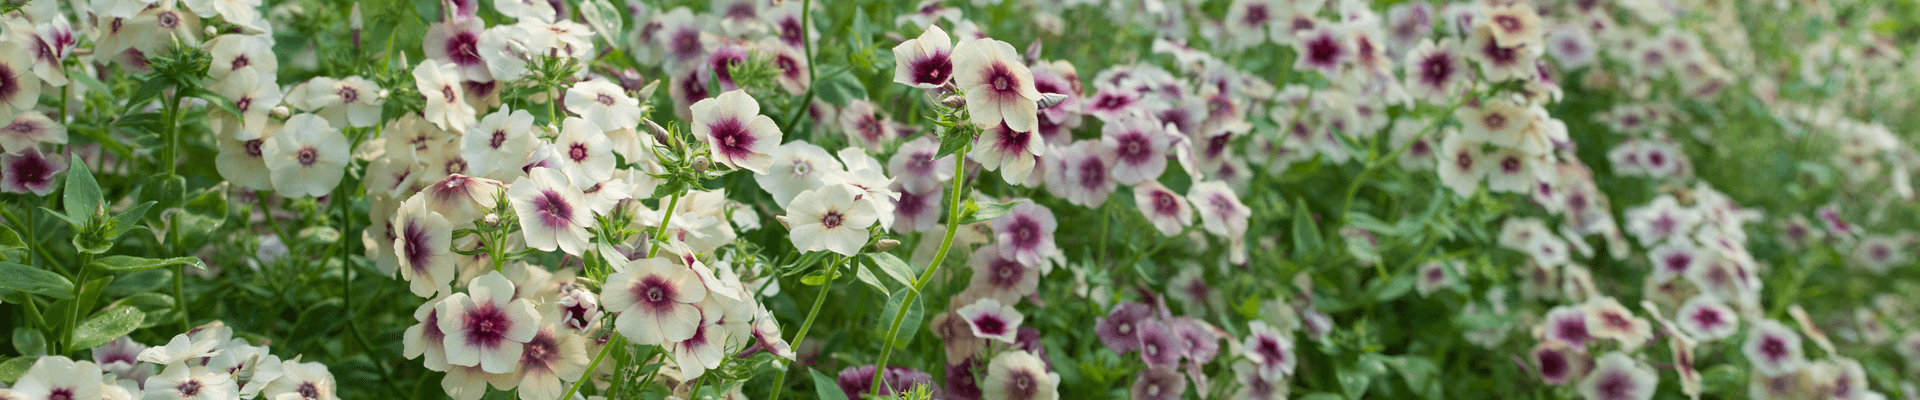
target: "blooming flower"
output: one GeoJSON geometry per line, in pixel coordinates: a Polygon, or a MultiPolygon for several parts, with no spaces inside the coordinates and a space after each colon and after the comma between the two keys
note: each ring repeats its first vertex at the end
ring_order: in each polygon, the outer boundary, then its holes
{"type": "Polygon", "coordinates": [[[695,305],[707,297],[708,291],[693,270],[676,266],[666,258],[649,258],[631,261],[617,268],[616,272],[608,276],[600,298],[607,310],[617,314],[616,329],[635,344],[659,345],[686,340],[694,335],[702,319],[701,310],[695,305]]]}
{"type": "Polygon", "coordinates": [[[1038,161],[1038,157],[1044,154],[1045,142],[1031,130],[1023,131],[1013,129],[1004,123],[997,126],[986,128],[978,138],[968,156],[988,170],[999,170],[1003,179],[1010,184],[1019,184],[1027,181],[1038,161]]]}
{"type": "Polygon", "coordinates": [[[832,172],[843,168],[826,149],[803,140],[795,140],[781,145],[770,152],[773,161],[768,173],[753,175],[759,187],[769,193],[779,207],[786,208],[799,193],[820,188],[824,185],[822,178],[832,172]]]}
{"type": "Polygon", "coordinates": [[[895,63],[894,82],[924,89],[934,89],[947,83],[954,73],[954,63],[950,57],[954,49],[952,41],[947,33],[936,24],[929,24],[926,29],[919,37],[905,41],[894,47],[895,63]]]}
{"type": "Polygon", "coordinates": [[[443,130],[464,131],[475,123],[475,110],[465,99],[465,94],[455,65],[441,63],[432,59],[423,60],[412,72],[418,91],[426,97],[424,113],[427,119],[443,130]]]}
{"type": "Polygon", "coordinates": [[[1039,273],[1034,267],[1022,264],[1012,259],[1001,257],[997,246],[990,244],[976,250],[968,261],[973,272],[967,291],[1010,305],[1017,303],[1021,298],[1034,293],[1038,285],[1039,273]]]}
{"type": "Polygon", "coordinates": [[[1173,366],[1155,365],[1142,370],[1130,387],[1131,398],[1137,400],[1174,400],[1181,399],[1187,385],[1186,379],[1184,375],[1175,370],[1173,366]]]}
{"type": "Polygon", "coordinates": [[[317,77],[288,91],[285,101],[298,110],[315,112],[334,126],[372,127],[380,122],[381,109],[385,101],[380,88],[371,81],[357,76],[343,78],[317,77]]]}
{"type": "Polygon", "coordinates": [[[711,146],[711,156],[715,162],[734,168],[748,170],[758,174],[767,174],[773,160],[769,153],[780,144],[783,135],[772,119],[759,113],[759,104],[744,91],[735,90],[722,93],[717,98],[701,100],[691,106],[694,136],[711,146]]]}
{"type": "MultiPolygon", "coordinates": [[[[551,324],[541,326],[532,339],[526,342],[522,356],[517,360],[520,377],[516,387],[519,398],[553,400],[559,399],[567,387],[562,382],[578,379],[585,372],[588,360],[592,358],[585,350],[584,339],[578,335],[561,331],[551,324]]],[[[550,314],[542,319],[558,317],[550,314]]]]}
{"type": "Polygon", "coordinates": [[[1134,203],[1143,215],[1159,232],[1168,237],[1175,236],[1192,224],[1193,212],[1186,199],[1157,182],[1149,180],[1138,184],[1134,191],[1134,203]]]}
{"type": "Polygon", "coordinates": [[[522,356],[526,343],[533,338],[541,322],[540,316],[534,312],[533,304],[526,299],[514,299],[515,287],[505,276],[496,271],[473,279],[467,286],[468,292],[453,294],[436,306],[439,329],[446,334],[444,342],[448,364],[462,366],[477,366],[489,373],[503,374],[514,372],[522,356]]]}
{"type": "Polygon", "coordinates": [[[711,297],[697,305],[699,313],[690,335],[687,339],[671,343],[675,361],[679,369],[690,378],[697,378],[707,371],[718,367],[720,360],[727,356],[726,348],[733,340],[733,331],[720,324],[723,314],[722,308],[718,303],[718,297],[711,297]]]}
{"type": "Polygon", "coordinates": [[[412,293],[422,297],[433,297],[436,292],[446,292],[451,290],[448,284],[454,277],[454,260],[456,256],[449,250],[453,235],[453,225],[439,212],[428,210],[426,196],[415,195],[404,202],[395,216],[393,225],[395,232],[394,248],[399,254],[399,270],[403,279],[409,280],[412,293]]]}
{"type": "Polygon", "coordinates": [[[1233,190],[1224,183],[1217,181],[1207,181],[1193,184],[1190,188],[1187,198],[1200,214],[1202,225],[1210,234],[1231,238],[1237,238],[1244,235],[1248,227],[1248,221],[1252,213],[1251,209],[1241,202],[1233,190]]]}
{"type": "Polygon", "coordinates": [[[1295,60],[1294,68],[1298,70],[1307,70],[1318,71],[1325,76],[1334,76],[1341,67],[1349,63],[1354,55],[1353,43],[1349,36],[1339,28],[1326,23],[1318,27],[1298,33],[1298,42],[1293,44],[1299,56],[1295,60]]]}
{"type": "Polygon", "coordinates": [[[89,361],[75,361],[63,356],[44,356],[33,362],[32,366],[13,383],[12,394],[25,399],[97,399],[102,397],[103,385],[101,379],[101,367],[89,361]]]}
{"type": "Polygon", "coordinates": [[[528,246],[545,251],[561,250],[569,254],[580,254],[589,247],[588,240],[591,235],[586,228],[593,223],[591,212],[582,200],[583,194],[571,184],[569,179],[561,172],[551,168],[537,167],[529,170],[529,176],[518,178],[509,188],[508,197],[517,215],[528,246]]]}
{"type": "Polygon", "coordinates": [[[1166,169],[1168,150],[1171,141],[1150,119],[1134,115],[1120,117],[1113,123],[1107,124],[1103,127],[1100,145],[1105,151],[1116,156],[1112,171],[1113,179],[1122,184],[1134,185],[1157,179],[1166,169]]]}
{"type": "Polygon", "coordinates": [[[957,317],[962,318],[971,329],[974,336],[981,338],[997,340],[1008,343],[1015,343],[1015,335],[1024,319],[1022,314],[1013,309],[1012,305],[1002,303],[992,298],[982,298],[955,311],[957,317]]]}
{"type": "Polygon", "coordinates": [[[0,191],[23,194],[31,193],[37,196],[45,196],[53,190],[55,175],[65,170],[67,166],[62,160],[47,158],[36,148],[17,154],[0,154],[0,191]]]}
{"type": "Polygon", "coordinates": [[[922,193],[944,189],[942,183],[953,179],[955,156],[951,155],[945,157],[935,158],[938,153],[938,143],[926,137],[920,137],[902,144],[888,161],[886,171],[894,177],[894,181],[902,187],[902,192],[922,193]]]}
{"type": "Polygon", "coordinates": [[[632,129],[638,126],[642,111],[638,100],[630,96],[618,85],[602,78],[578,83],[567,90],[565,99],[567,108],[604,130],[632,129]]]}
{"type": "Polygon", "coordinates": [[[1567,384],[1574,378],[1579,376],[1585,366],[1585,360],[1579,358],[1582,356],[1566,343],[1555,340],[1543,340],[1530,351],[1530,358],[1537,373],[1543,381],[1550,384],[1561,385],[1567,384]]]}
{"type": "Polygon", "coordinates": [[[1747,340],[1742,346],[1742,352],[1753,367],[1756,373],[1772,376],[1794,373],[1807,364],[1803,354],[1800,336],[1785,325],[1772,320],[1760,320],[1752,323],[1747,334],[1747,340]]]}
{"type": "Polygon", "coordinates": [[[20,112],[9,124],[0,127],[0,152],[7,154],[19,154],[35,148],[41,143],[56,144],[67,144],[68,134],[66,127],[57,123],[42,113],[35,111],[20,112]]]}
{"type": "Polygon", "coordinates": [[[1059,381],[1058,373],[1046,372],[1046,366],[1040,358],[1028,352],[1020,350],[1011,350],[999,354],[989,362],[985,382],[981,384],[984,399],[1035,400],[1055,400],[1059,397],[1056,387],[1059,381]]]}
{"type": "Polygon", "coordinates": [[[1138,331],[1136,335],[1138,341],[1141,359],[1150,365],[1163,366],[1171,366],[1177,364],[1180,359],[1186,356],[1189,350],[1186,339],[1182,336],[1166,322],[1156,319],[1147,319],[1137,324],[1138,331]]]}
{"type": "Polygon", "coordinates": [[[271,171],[271,181],[275,190],[284,196],[295,197],[303,196],[316,197],[326,196],[340,183],[349,159],[349,144],[345,136],[324,119],[310,114],[298,114],[288,119],[282,129],[265,142],[261,148],[266,167],[271,171]]]}
{"type": "MultiPolygon", "coordinates": [[[[888,366],[880,379],[881,387],[876,391],[880,396],[896,396],[912,391],[915,387],[925,386],[931,388],[931,392],[938,393],[940,389],[933,387],[932,376],[925,372],[897,366],[888,366]]],[[[858,367],[849,367],[840,371],[836,383],[838,387],[849,399],[862,398],[868,394],[876,392],[872,385],[878,368],[872,364],[858,367]]]]}
{"type": "Polygon", "coordinates": [[[1723,304],[1716,297],[1709,295],[1699,295],[1688,300],[1677,309],[1675,318],[1679,328],[1693,337],[1708,340],[1724,339],[1734,334],[1739,326],[1739,318],[1732,309],[1723,304]]]}
{"type": "Polygon", "coordinates": [[[37,103],[41,93],[41,80],[32,72],[35,65],[33,52],[17,41],[0,42],[0,120],[12,120],[17,114],[32,110],[37,103]]]}
{"type": "Polygon", "coordinates": [[[1652,336],[1651,326],[1646,320],[1636,317],[1616,300],[1611,297],[1597,297],[1587,301],[1582,307],[1587,313],[1589,320],[1588,325],[1590,333],[1594,338],[1616,340],[1625,349],[1630,351],[1637,348],[1648,341],[1652,336]]]}
{"type": "Polygon", "coordinates": [[[1580,383],[1579,390],[1583,397],[1592,400],[1645,400],[1651,398],[1658,383],[1658,377],[1653,369],[1642,365],[1621,352],[1612,352],[1598,358],[1592,371],[1580,383]]]}
{"type": "Polygon", "coordinates": [[[534,117],[524,109],[516,110],[503,107],[481,119],[475,126],[465,130],[461,140],[461,158],[466,160],[473,175],[498,180],[503,180],[515,177],[533,150],[537,140],[532,136],[534,117]]]}
{"type": "Polygon", "coordinates": [[[149,378],[143,383],[144,393],[143,399],[158,400],[224,400],[238,397],[238,385],[228,373],[210,371],[203,367],[190,367],[183,363],[169,363],[161,374],[149,378]]]}
{"type": "Polygon", "coordinates": [[[283,364],[284,374],[267,385],[261,393],[263,398],[271,398],[277,400],[329,400],[336,399],[335,394],[336,383],[333,376],[324,364],[316,362],[289,362],[283,364]]]}
{"type": "Polygon", "coordinates": [[[219,116],[218,123],[210,124],[214,133],[224,135],[232,135],[235,139],[246,140],[258,139],[263,135],[268,125],[267,121],[270,110],[281,103],[282,95],[271,74],[250,66],[233,71],[219,86],[219,93],[229,100],[241,115],[234,115],[221,110],[211,115],[219,116]]]}
{"type": "Polygon", "coordinates": [[[789,236],[795,247],[803,251],[814,251],[827,250],[847,256],[855,256],[868,240],[870,235],[867,228],[878,221],[878,212],[872,202],[882,200],[863,197],[856,187],[843,184],[825,185],[819,189],[800,192],[789,205],[787,218],[793,229],[789,236]]]}
{"type": "Polygon", "coordinates": [[[1054,232],[1059,227],[1052,210],[1029,201],[1015,205],[1005,214],[993,220],[995,242],[999,248],[1001,257],[1015,260],[1026,265],[1041,265],[1045,258],[1050,257],[1058,252],[1054,239],[1054,232]]]}
{"type": "Polygon", "coordinates": [[[605,127],[578,117],[569,117],[563,121],[559,136],[550,145],[552,154],[558,156],[551,159],[555,168],[563,172],[576,187],[585,188],[611,179],[615,162],[612,143],[605,133],[605,127]]]}
{"type": "Polygon", "coordinates": [[[423,363],[428,370],[441,371],[449,369],[446,354],[446,336],[439,326],[438,304],[451,294],[447,294],[430,300],[418,307],[412,314],[418,324],[411,326],[403,332],[403,353],[409,360],[424,356],[423,363]]]}
{"type": "Polygon", "coordinates": [[[1262,321],[1254,321],[1249,323],[1250,332],[1243,345],[1246,350],[1245,356],[1257,366],[1261,376],[1270,379],[1291,375],[1297,362],[1292,338],[1283,335],[1262,321]]]}
{"type": "Polygon", "coordinates": [[[457,77],[467,81],[489,82],[495,80],[487,64],[487,60],[479,49],[482,35],[485,30],[485,23],[480,18],[457,16],[428,26],[422,43],[425,57],[441,64],[453,67],[457,77]]]}
{"type": "Polygon", "coordinates": [[[1013,131],[1030,132],[1037,128],[1037,104],[1040,94],[1035,87],[1031,71],[1019,61],[1019,57],[1010,44],[992,39],[962,41],[952,52],[953,77],[958,88],[965,92],[967,109],[972,123],[983,130],[1003,124],[1013,131]]]}
{"type": "Polygon", "coordinates": [[[1114,307],[1106,317],[1096,318],[1095,332],[1108,349],[1117,353],[1125,353],[1139,348],[1139,342],[1137,336],[1140,324],[1152,316],[1152,308],[1146,304],[1135,302],[1125,302],[1114,307]]]}
{"type": "Polygon", "coordinates": [[[1462,197],[1471,197],[1478,189],[1480,180],[1486,176],[1491,168],[1489,160],[1480,149],[1481,143],[1472,141],[1462,134],[1448,134],[1441,142],[1441,147],[1437,157],[1438,163],[1437,172],[1443,184],[1462,197]]]}

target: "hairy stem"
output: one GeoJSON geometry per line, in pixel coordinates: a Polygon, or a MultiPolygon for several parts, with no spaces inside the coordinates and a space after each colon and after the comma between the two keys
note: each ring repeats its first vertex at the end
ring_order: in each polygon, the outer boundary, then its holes
{"type": "MultiPolygon", "coordinates": [[[[947,257],[959,225],[962,200],[962,191],[966,180],[965,167],[966,162],[961,158],[955,161],[955,172],[951,189],[947,199],[949,211],[947,219],[946,231],[941,245],[927,269],[917,278],[911,291],[909,291],[903,301],[883,339],[882,352],[877,366],[873,384],[873,397],[878,398],[878,390],[882,384],[882,378],[894,346],[892,342],[898,334],[906,314],[926,286],[947,257]]],[[[970,145],[962,147],[955,152],[956,157],[968,153],[970,145]]]]}

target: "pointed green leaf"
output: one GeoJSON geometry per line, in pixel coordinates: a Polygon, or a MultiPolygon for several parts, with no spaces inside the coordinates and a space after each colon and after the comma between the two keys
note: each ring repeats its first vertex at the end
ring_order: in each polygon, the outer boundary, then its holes
{"type": "MultiPolygon", "coordinates": [[[[1015,206],[1026,200],[1016,200],[1011,202],[994,204],[981,204],[977,206],[977,210],[973,210],[964,214],[961,223],[963,225],[992,220],[1001,216],[1007,213],[1015,206]]],[[[973,203],[969,200],[970,209],[973,203]]]]}
{"type": "Polygon", "coordinates": [[[62,211],[69,217],[82,221],[74,228],[82,228],[100,208],[103,201],[101,191],[86,163],[82,161],[78,154],[73,154],[69,165],[69,169],[66,174],[64,191],[62,195],[63,205],[62,211]]]}
{"type": "Polygon", "coordinates": [[[44,295],[58,299],[71,299],[73,286],[72,282],[56,273],[11,262],[0,262],[0,288],[4,288],[28,293],[44,295]]]}
{"type": "Polygon", "coordinates": [[[119,255],[102,258],[87,265],[109,271],[135,271],[167,267],[178,265],[186,265],[205,269],[201,260],[195,257],[179,257],[164,259],[156,259],[119,255]]]}
{"type": "Polygon", "coordinates": [[[1292,219],[1291,230],[1296,255],[1318,254],[1323,248],[1321,235],[1313,219],[1313,215],[1303,200],[1296,200],[1292,219]]]}
{"type": "MultiPolygon", "coordinates": [[[[924,310],[920,300],[916,298],[913,304],[909,305],[905,314],[901,319],[898,332],[891,340],[893,346],[897,348],[904,348],[919,330],[924,318],[924,310]]],[[[911,290],[901,290],[893,293],[889,298],[886,306],[880,317],[879,333],[891,328],[894,318],[900,315],[901,305],[911,290]]]]}
{"type": "Polygon", "coordinates": [[[835,380],[828,377],[816,370],[810,369],[808,371],[815,387],[816,398],[820,400],[849,400],[844,392],[840,389],[835,380]]]}
{"type": "Polygon", "coordinates": [[[96,314],[79,323],[75,328],[73,342],[68,347],[75,349],[88,349],[100,346],[126,335],[137,329],[146,316],[137,309],[132,307],[121,307],[104,311],[96,314]]]}
{"type": "Polygon", "coordinates": [[[875,275],[871,272],[869,268],[860,268],[856,266],[854,269],[857,279],[881,292],[884,295],[892,293],[885,285],[881,283],[875,275]]]}
{"type": "Polygon", "coordinates": [[[906,287],[910,287],[914,284],[912,268],[896,256],[888,253],[874,253],[867,256],[873,263],[883,274],[888,276],[906,287]]]}
{"type": "Polygon", "coordinates": [[[19,354],[33,356],[46,355],[48,351],[48,344],[45,335],[39,330],[23,325],[15,328],[12,333],[12,340],[14,348],[19,354]]]}
{"type": "Polygon", "coordinates": [[[16,249],[28,248],[22,239],[11,227],[5,226],[0,226],[0,251],[6,251],[16,249]]]}
{"type": "Polygon", "coordinates": [[[16,358],[9,359],[4,362],[0,362],[0,381],[9,382],[15,382],[26,373],[39,357],[35,356],[25,356],[16,358]]]}

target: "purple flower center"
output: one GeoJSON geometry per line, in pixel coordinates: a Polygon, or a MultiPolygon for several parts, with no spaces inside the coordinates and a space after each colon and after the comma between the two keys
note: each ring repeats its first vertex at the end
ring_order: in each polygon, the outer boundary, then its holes
{"type": "Polygon", "coordinates": [[[953,72],[953,66],[948,52],[936,52],[924,58],[911,61],[908,66],[912,83],[939,84],[946,82],[953,72]]]}
{"type": "Polygon", "coordinates": [[[489,141],[489,147],[492,149],[499,150],[503,146],[505,141],[507,138],[507,133],[502,129],[498,129],[493,132],[489,141]]]}
{"type": "Polygon", "coordinates": [[[841,226],[844,218],[840,212],[836,211],[830,211],[822,216],[821,223],[824,226],[828,229],[836,228],[841,226]]]}
{"type": "Polygon", "coordinates": [[[186,382],[182,383],[175,388],[182,397],[192,397],[197,396],[202,386],[200,382],[191,379],[186,382]]]}
{"type": "Polygon", "coordinates": [[[1005,334],[1007,326],[1006,321],[1002,320],[999,316],[990,314],[980,316],[973,320],[973,326],[981,333],[988,336],[996,336],[1005,334]]]}
{"type": "Polygon", "coordinates": [[[712,142],[721,155],[730,158],[743,158],[751,154],[751,148],[757,140],[738,119],[728,118],[711,124],[711,134],[712,142]]]}
{"type": "Polygon", "coordinates": [[[1595,392],[1598,396],[1598,400],[1621,400],[1630,399],[1633,394],[1631,393],[1636,386],[1631,377],[1624,372],[1614,371],[1609,371],[1611,372],[1601,377],[1601,381],[1595,386],[1595,392]]]}
{"type": "Polygon", "coordinates": [[[505,311],[490,302],[478,303],[463,316],[463,323],[468,331],[466,341],[469,346],[484,348],[494,348],[505,340],[505,336],[512,326],[512,322],[507,316],[505,311]]]}
{"type": "Polygon", "coordinates": [[[551,228],[558,228],[566,226],[572,222],[573,207],[560,193],[554,190],[545,190],[533,197],[533,204],[540,222],[551,228]]]}
{"type": "Polygon", "coordinates": [[[1163,190],[1159,190],[1152,193],[1153,206],[1156,213],[1165,216],[1172,216],[1177,213],[1180,207],[1178,200],[1174,194],[1168,191],[1163,190]]]}
{"type": "Polygon", "coordinates": [[[450,60],[457,65],[465,67],[482,65],[484,59],[480,57],[477,50],[478,38],[473,31],[460,31],[448,38],[445,44],[445,50],[450,60]]]}
{"type": "Polygon", "coordinates": [[[571,160],[577,163],[585,162],[589,155],[587,147],[584,143],[572,143],[569,147],[568,156],[571,160]]]}
{"type": "Polygon", "coordinates": [[[317,161],[317,149],[311,146],[307,146],[300,149],[296,154],[297,160],[301,166],[305,167],[314,165],[317,161]]]}
{"type": "Polygon", "coordinates": [[[1246,10],[1243,20],[1246,26],[1251,26],[1256,27],[1264,25],[1269,21],[1271,17],[1270,12],[1265,4],[1251,4],[1246,10]]]}

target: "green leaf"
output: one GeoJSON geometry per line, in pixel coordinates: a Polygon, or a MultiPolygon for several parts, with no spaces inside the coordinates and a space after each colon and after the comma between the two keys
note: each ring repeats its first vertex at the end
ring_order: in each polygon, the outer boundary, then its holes
{"type": "Polygon", "coordinates": [[[73,349],[88,349],[100,346],[126,335],[137,329],[146,316],[137,309],[132,307],[121,307],[107,310],[96,314],[79,323],[75,328],[73,343],[68,346],[73,349]]]}
{"type": "Polygon", "coordinates": [[[25,243],[21,238],[11,227],[5,226],[0,226],[0,251],[6,251],[16,249],[22,249],[27,248],[25,243]]]}
{"type": "Polygon", "coordinates": [[[26,373],[37,360],[39,356],[25,356],[11,359],[4,362],[0,362],[0,381],[9,382],[15,382],[26,373]]]}
{"type": "Polygon", "coordinates": [[[891,291],[883,284],[878,279],[868,268],[862,268],[854,267],[855,273],[858,280],[876,289],[884,295],[890,294],[891,291]]]}
{"type": "Polygon", "coordinates": [[[1361,400],[1368,388],[1371,380],[1366,374],[1350,366],[1341,366],[1336,368],[1336,378],[1346,398],[1352,400],[1361,400]]]}
{"type": "Polygon", "coordinates": [[[33,356],[46,355],[48,351],[48,343],[43,333],[39,330],[24,325],[16,327],[12,333],[12,340],[14,348],[19,354],[33,356]]]}
{"type": "Polygon", "coordinates": [[[970,122],[962,121],[960,124],[945,128],[945,132],[941,137],[941,144],[935,159],[942,158],[960,151],[964,147],[974,141],[974,135],[980,131],[970,126],[970,122]]]}
{"type": "Polygon", "coordinates": [[[1300,398],[1300,400],[1342,400],[1343,398],[1338,394],[1327,392],[1320,392],[1309,394],[1300,398]]]}
{"type": "Polygon", "coordinates": [[[141,324],[140,328],[148,328],[163,322],[177,320],[173,307],[175,305],[172,297],[164,294],[151,292],[142,292],[114,301],[106,307],[111,308],[135,308],[141,310],[145,317],[141,324]]]}
{"type": "Polygon", "coordinates": [[[839,73],[829,75],[815,81],[813,89],[819,99],[838,106],[846,106],[851,100],[867,98],[867,90],[862,82],[848,70],[844,70],[839,73]]]}
{"type": "Polygon", "coordinates": [[[155,259],[121,255],[116,255],[103,258],[87,265],[91,267],[95,267],[110,271],[136,271],[182,265],[187,265],[205,269],[200,259],[193,257],[179,257],[164,259],[155,259]]]}
{"type": "MultiPolygon", "coordinates": [[[[900,323],[900,329],[890,342],[897,348],[904,348],[920,328],[924,315],[923,302],[917,299],[907,310],[900,323]]],[[[889,298],[886,307],[880,316],[881,332],[889,328],[895,317],[899,315],[901,304],[912,290],[895,291],[889,298]]]]}
{"type": "Polygon", "coordinates": [[[967,212],[964,212],[960,223],[964,225],[993,220],[1009,212],[1015,206],[1026,200],[1017,200],[1005,203],[976,205],[969,199],[967,212]]]}
{"type": "Polygon", "coordinates": [[[1414,288],[1414,279],[1408,274],[1400,274],[1382,284],[1376,281],[1369,290],[1372,294],[1372,302],[1390,302],[1403,296],[1414,288]]]}
{"type": "Polygon", "coordinates": [[[97,214],[105,214],[101,206],[103,201],[101,191],[87,165],[76,152],[71,158],[64,187],[62,211],[68,216],[81,221],[80,225],[75,226],[76,230],[84,227],[85,223],[91,221],[93,216],[97,214]]]}
{"type": "Polygon", "coordinates": [[[232,101],[217,93],[204,90],[200,90],[192,96],[206,100],[209,104],[234,116],[241,116],[243,114],[232,101]]]}
{"type": "Polygon", "coordinates": [[[1429,400],[1440,400],[1444,395],[1438,377],[1438,366],[1426,357],[1404,356],[1389,364],[1399,370],[1409,389],[1423,398],[1429,400]]]}
{"type": "MultiPolygon", "coordinates": [[[[616,8],[605,0],[590,0],[579,2],[580,12],[596,32],[624,32],[624,21],[616,8]]],[[[616,47],[622,44],[626,37],[625,35],[613,34],[615,35],[600,35],[616,47]]]]}
{"type": "Polygon", "coordinates": [[[119,139],[111,137],[105,127],[101,127],[97,129],[69,129],[69,133],[78,133],[101,145],[102,147],[124,159],[128,159],[132,157],[131,149],[119,139]]]}
{"type": "Polygon", "coordinates": [[[829,378],[817,370],[809,369],[808,372],[815,386],[816,398],[820,400],[848,400],[847,396],[839,387],[834,379],[829,378]]]}
{"type": "Polygon", "coordinates": [[[0,262],[0,287],[27,293],[44,295],[58,299],[71,299],[73,286],[72,282],[56,273],[31,267],[13,262],[0,262]]]}
{"type": "Polygon", "coordinates": [[[173,86],[171,81],[157,74],[150,74],[139,88],[128,98],[127,107],[128,111],[145,105],[145,103],[161,95],[166,88],[173,86]]]}
{"type": "Polygon", "coordinates": [[[912,268],[896,256],[888,253],[875,253],[866,255],[872,262],[882,273],[899,282],[906,287],[910,287],[914,285],[912,268]]]}
{"type": "Polygon", "coordinates": [[[1296,255],[1319,254],[1323,248],[1323,240],[1310,211],[1303,200],[1296,199],[1294,211],[1292,217],[1291,231],[1296,255]]]}

